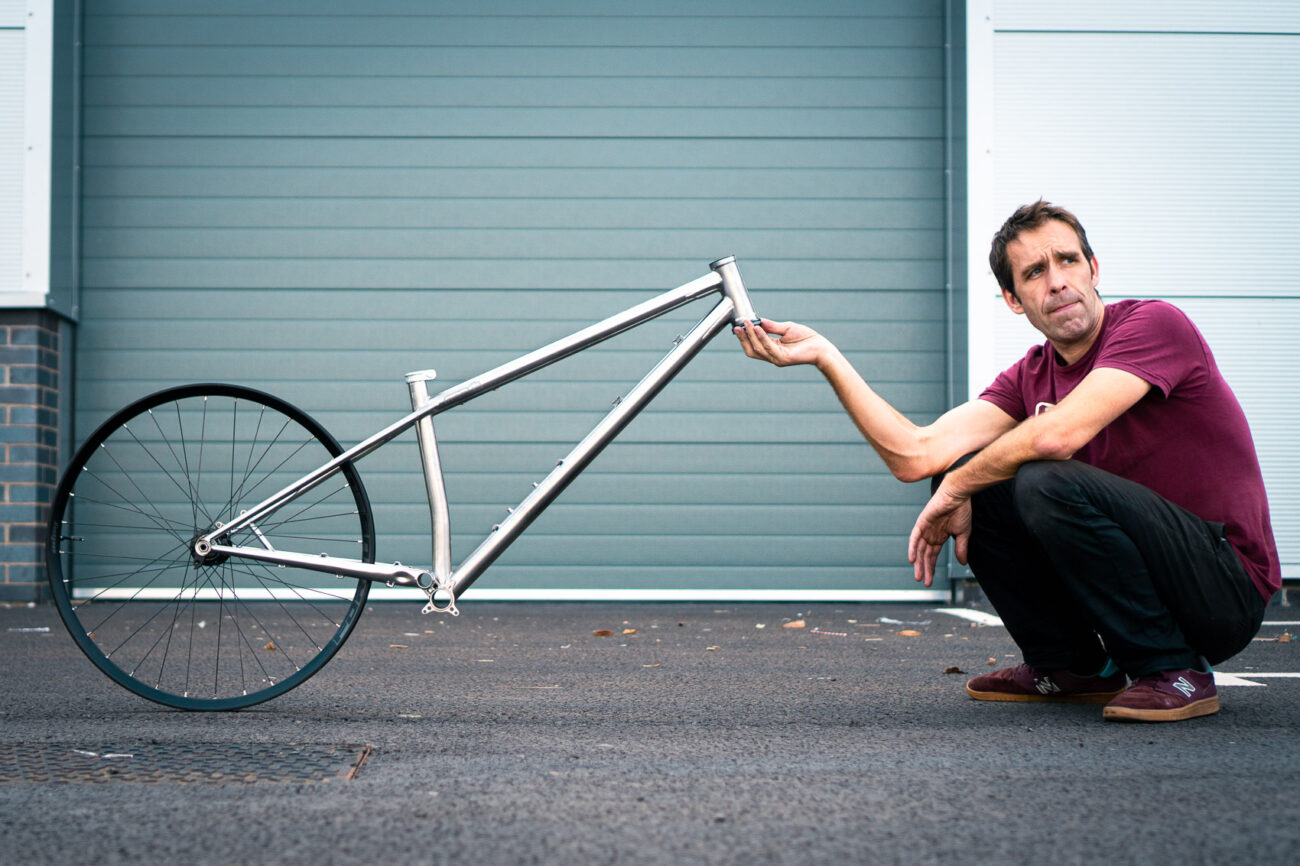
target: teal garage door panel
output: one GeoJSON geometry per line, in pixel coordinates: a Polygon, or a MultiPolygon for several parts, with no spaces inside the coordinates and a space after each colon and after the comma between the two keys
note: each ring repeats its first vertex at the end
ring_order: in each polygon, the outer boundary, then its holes
{"type": "MultiPolygon", "coordinates": [[[[443,388],[707,271],[709,260],[735,253],[761,313],[806,321],[833,337],[887,398],[922,422],[944,409],[943,4],[938,2],[724,3],[632,3],[203,2],[121,1],[88,8],[85,20],[83,235],[76,425],[79,439],[121,404],[160,387],[197,380],[237,381],[270,391],[302,406],[349,444],[406,410],[405,371],[435,367],[443,388]]],[[[913,589],[904,541],[925,491],[890,479],[813,370],[779,370],[747,360],[725,334],[674,382],[475,586],[484,589],[657,590],[893,592],[913,589]]],[[[437,419],[453,515],[453,556],[458,561],[706,309],[698,303],[437,419]]],[[[377,515],[380,559],[428,562],[428,517],[412,435],[361,462],[377,515]]]]}

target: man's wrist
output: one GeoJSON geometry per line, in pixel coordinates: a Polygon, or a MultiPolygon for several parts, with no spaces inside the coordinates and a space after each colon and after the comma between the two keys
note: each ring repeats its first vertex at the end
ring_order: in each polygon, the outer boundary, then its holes
{"type": "Polygon", "coordinates": [[[815,366],[826,378],[831,379],[844,368],[849,366],[847,361],[837,347],[824,338],[821,342],[821,347],[816,354],[813,362],[815,366]]]}
{"type": "Polygon", "coordinates": [[[942,480],[936,493],[943,494],[952,504],[959,504],[969,499],[971,494],[961,482],[962,469],[966,467],[961,467],[946,474],[942,480]]]}

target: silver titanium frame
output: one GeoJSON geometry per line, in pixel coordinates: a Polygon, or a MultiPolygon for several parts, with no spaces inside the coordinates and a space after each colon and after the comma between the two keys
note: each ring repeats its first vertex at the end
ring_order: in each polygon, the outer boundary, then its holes
{"type": "Polygon", "coordinates": [[[194,552],[201,557],[214,553],[376,581],[419,586],[430,599],[424,610],[456,613],[455,598],[471,585],[537,517],[711,339],[731,323],[758,322],[732,255],[711,263],[710,273],[430,397],[426,386],[434,371],[419,371],[406,375],[414,410],[248,510],[229,523],[216,526],[194,541],[194,552]],[[455,570],[451,566],[449,512],[432,417],[715,292],[722,295],[715,306],[674,346],[534,488],[455,570]],[[222,541],[246,526],[259,536],[256,523],[325,481],[344,466],[366,456],[412,427],[416,430],[430,508],[433,561],[431,569],[312,555],[274,549],[230,545],[222,541]]]}

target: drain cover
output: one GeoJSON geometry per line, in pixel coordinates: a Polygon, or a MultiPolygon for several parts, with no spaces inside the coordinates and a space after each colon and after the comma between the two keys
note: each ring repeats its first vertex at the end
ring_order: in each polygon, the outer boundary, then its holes
{"type": "Polygon", "coordinates": [[[315,783],[354,779],[371,753],[370,746],[309,744],[276,745],[272,744],[158,743],[120,745],[51,743],[27,744],[0,744],[0,783],[13,782],[43,783],[54,782],[89,783],[198,784],[315,783]]]}

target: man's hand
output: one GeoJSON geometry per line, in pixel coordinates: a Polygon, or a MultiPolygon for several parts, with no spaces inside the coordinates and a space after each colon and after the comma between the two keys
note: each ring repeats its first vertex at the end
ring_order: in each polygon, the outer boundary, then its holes
{"type": "Polygon", "coordinates": [[[909,560],[914,566],[914,577],[928,588],[932,584],[938,555],[949,536],[954,538],[956,559],[966,565],[969,539],[971,531],[972,510],[969,499],[951,494],[942,484],[918,517],[909,539],[909,560]]]}
{"type": "Polygon", "coordinates": [[[749,322],[734,329],[747,356],[783,367],[800,364],[817,364],[831,344],[812,328],[793,322],[778,323],[763,318],[760,329],[749,322]]]}

